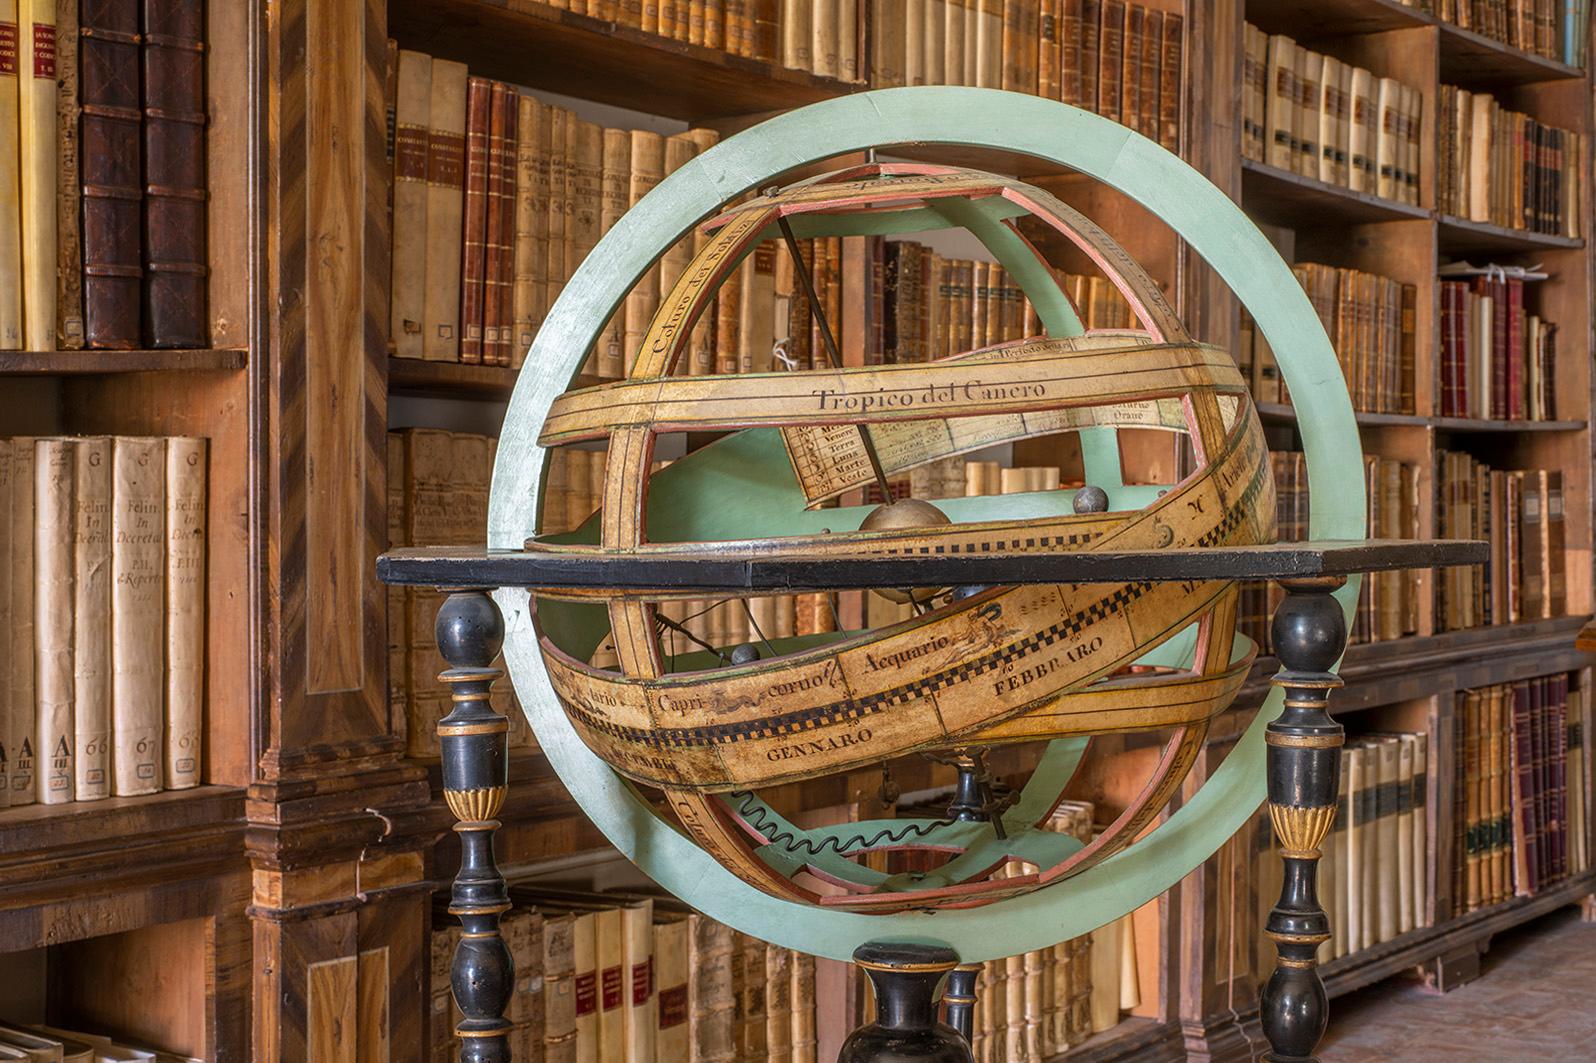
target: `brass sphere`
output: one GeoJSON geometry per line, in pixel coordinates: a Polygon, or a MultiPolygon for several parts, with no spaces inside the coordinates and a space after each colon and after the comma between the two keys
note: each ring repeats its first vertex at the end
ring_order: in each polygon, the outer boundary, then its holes
{"type": "MultiPolygon", "coordinates": [[[[868,515],[860,525],[860,531],[883,531],[951,525],[951,520],[940,509],[928,501],[912,498],[905,498],[880,505],[868,515]]],[[[890,588],[874,588],[872,592],[898,605],[914,600],[927,601],[942,593],[943,589],[928,587],[909,590],[890,588]]]]}

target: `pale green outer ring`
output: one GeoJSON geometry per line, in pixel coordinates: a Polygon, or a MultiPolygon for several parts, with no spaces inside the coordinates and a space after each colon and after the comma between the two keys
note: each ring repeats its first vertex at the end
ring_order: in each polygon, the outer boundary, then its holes
{"type": "MultiPolygon", "coordinates": [[[[856,94],[792,111],[726,140],[669,176],[607,234],[576,271],[536,337],[511,399],[499,445],[489,511],[489,547],[515,549],[533,531],[546,452],[535,441],[550,402],[561,393],[611,313],[659,252],[723,203],[796,167],[865,148],[910,143],[961,145],[1023,153],[1072,167],[1120,190],[1162,218],[1219,272],[1270,341],[1295,402],[1310,474],[1312,538],[1357,539],[1365,537],[1362,455],[1353,413],[1337,359],[1307,298],[1275,250],[1232,201],[1191,167],[1153,142],[1099,116],[1039,97],[961,87],[917,87],[856,94]]],[[[1263,727],[1280,710],[1280,693],[1275,690],[1235,748],[1201,789],[1152,834],[1103,863],[1052,887],[978,909],[878,916],[826,911],[770,897],[738,879],[670,825],[655,817],[629,786],[579,740],[551,692],[521,589],[500,589],[496,596],[508,622],[504,654],[517,692],[545,753],[575,800],[617,848],[662,886],[714,918],[780,946],[844,961],[865,940],[914,939],[945,942],[968,963],[1003,957],[1068,940],[1123,915],[1168,889],[1209,856],[1251,816],[1265,796],[1263,727]]],[[[1356,578],[1337,594],[1349,618],[1356,601],[1356,578]]]]}

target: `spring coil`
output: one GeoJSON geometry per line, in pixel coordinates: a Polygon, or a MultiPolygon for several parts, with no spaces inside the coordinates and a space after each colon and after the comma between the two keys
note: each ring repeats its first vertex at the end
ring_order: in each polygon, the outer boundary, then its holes
{"type": "Polygon", "coordinates": [[[811,857],[821,855],[829,849],[837,855],[874,848],[884,843],[896,844],[910,838],[922,838],[937,830],[961,822],[955,819],[943,819],[929,822],[907,821],[902,828],[883,828],[872,835],[858,834],[843,838],[832,836],[816,841],[790,831],[782,830],[752,792],[744,790],[731,793],[727,797],[739,801],[736,810],[754,831],[767,838],[770,844],[777,845],[789,852],[800,852],[811,857]]]}

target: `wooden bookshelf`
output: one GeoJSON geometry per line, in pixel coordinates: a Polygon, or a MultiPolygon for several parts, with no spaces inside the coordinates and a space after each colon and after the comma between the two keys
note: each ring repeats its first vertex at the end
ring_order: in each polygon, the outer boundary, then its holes
{"type": "Polygon", "coordinates": [[[0,376],[63,376],[153,372],[221,371],[241,369],[247,364],[248,348],[211,348],[172,350],[124,350],[0,351],[0,376]]]}

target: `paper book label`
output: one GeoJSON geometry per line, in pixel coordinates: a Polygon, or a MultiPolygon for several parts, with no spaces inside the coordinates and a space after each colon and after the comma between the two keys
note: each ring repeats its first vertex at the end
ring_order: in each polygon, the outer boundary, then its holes
{"type": "Polygon", "coordinates": [[[17,28],[14,22],[0,22],[0,75],[9,75],[14,76],[18,73],[17,52],[17,28]]]}
{"type": "Polygon", "coordinates": [[[652,990],[653,974],[653,962],[651,957],[645,962],[633,965],[631,969],[631,1002],[634,1007],[644,1005],[652,990]]]}
{"type": "Polygon", "coordinates": [[[587,972],[574,977],[575,993],[575,1014],[579,1018],[594,1014],[597,1010],[596,974],[592,972],[587,972]]]}
{"type": "Polygon", "coordinates": [[[667,1029],[683,1024],[688,1019],[688,986],[683,985],[660,990],[658,997],[658,1028],[667,1029]]]}
{"type": "Polygon", "coordinates": [[[601,996],[601,1004],[602,1010],[607,1012],[619,1008],[622,998],[622,969],[619,965],[604,969],[602,973],[601,996]]]}
{"type": "Polygon", "coordinates": [[[33,52],[33,76],[37,79],[55,80],[56,76],[56,55],[55,26],[48,24],[35,23],[32,28],[33,52]]]}

